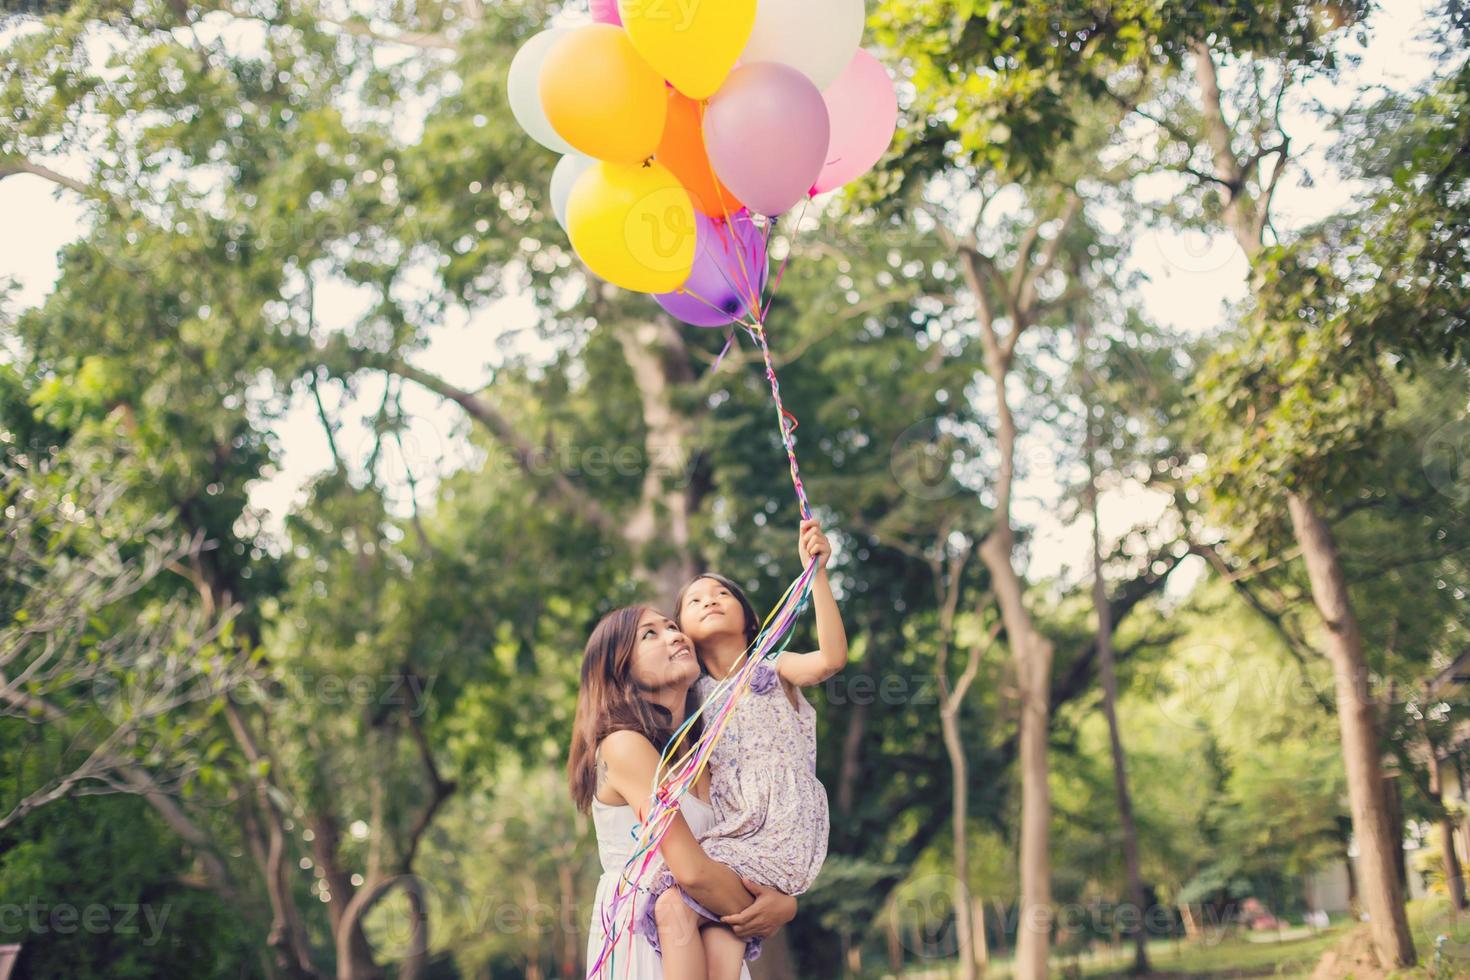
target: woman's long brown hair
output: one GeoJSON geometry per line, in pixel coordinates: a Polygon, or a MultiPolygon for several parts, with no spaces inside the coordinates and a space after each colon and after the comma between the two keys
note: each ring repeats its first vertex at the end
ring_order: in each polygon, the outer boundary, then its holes
{"type": "MultiPolygon", "coordinates": [[[[613,610],[600,620],[587,641],[581,668],[581,678],[567,768],[571,795],[579,810],[588,813],[597,787],[595,752],[602,740],[615,731],[632,730],[642,734],[661,752],[675,731],[669,710],[644,698],[631,677],[633,655],[638,641],[638,627],[648,606],[632,606],[613,610]]],[[[702,719],[695,720],[683,742],[690,747],[702,732],[702,719]]],[[[699,703],[692,684],[686,702],[686,718],[699,708],[699,703]]]]}

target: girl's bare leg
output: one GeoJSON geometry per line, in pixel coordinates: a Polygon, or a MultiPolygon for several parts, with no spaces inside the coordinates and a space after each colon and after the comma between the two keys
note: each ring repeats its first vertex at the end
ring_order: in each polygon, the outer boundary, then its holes
{"type": "Polygon", "coordinates": [[[664,976],[681,980],[707,980],[705,947],[699,926],[702,917],[684,901],[676,884],[665,890],[655,901],[654,916],[660,943],[664,976]]]}
{"type": "Polygon", "coordinates": [[[736,936],[731,927],[703,920],[705,924],[702,932],[708,980],[739,980],[744,960],[745,941],[736,936]]]}

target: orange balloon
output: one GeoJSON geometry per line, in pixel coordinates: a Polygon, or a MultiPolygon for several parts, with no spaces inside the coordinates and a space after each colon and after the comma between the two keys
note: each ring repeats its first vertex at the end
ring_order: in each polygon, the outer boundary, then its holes
{"type": "Polygon", "coordinates": [[[542,106],[551,127],[578,151],[601,160],[630,164],[643,162],[655,152],[663,131],[667,110],[665,81],[641,58],[622,28],[595,23],[572,30],[554,44],[543,61],[538,87],[542,106]]]}
{"type": "Polygon", "coordinates": [[[743,205],[715,175],[705,149],[699,103],[673,90],[669,93],[667,117],[662,138],[655,153],[655,158],[674,173],[690,194],[696,209],[713,218],[720,218],[735,214],[743,205]]]}

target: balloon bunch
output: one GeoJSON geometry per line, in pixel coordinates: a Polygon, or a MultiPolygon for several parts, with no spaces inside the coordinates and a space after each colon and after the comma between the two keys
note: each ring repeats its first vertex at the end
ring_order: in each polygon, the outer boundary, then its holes
{"type": "Polygon", "coordinates": [[[887,70],[860,46],[865,14],[863,0],[589,0],[594,24],[545,30],[526,41],[509,66],[508,93],[513,114],[532,139],[564,155],[551,176],[552,209],[576,252],[593,273],[620,287],[649,294],[675,318],[702,328],[763,319],[762,298],[768,279],[766,248],[775,219],[814,194],[838,188],[869,170],[886,152],[896,127],[897,97],[887,70]]]}

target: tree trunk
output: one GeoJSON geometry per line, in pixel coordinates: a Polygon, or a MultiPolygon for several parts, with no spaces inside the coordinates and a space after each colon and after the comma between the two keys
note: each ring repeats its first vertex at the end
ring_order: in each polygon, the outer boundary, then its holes
{"type": "MultiPolygon", "coordinates": [[[[952,792],[951,815],[954,869],[953,903],[955,911],[958,953],[961,980],[976,980],[975,926],[973,920],[974,902],[970,896],[968,861],[968,767],[960,732],[960,715],[968,690],[977,674],[981,650],[971,647],[966,664],[958,680],[952,686],[949,677],[949,656],[955,632],[955,618],[962,588],[963,576],[971,551],[968,543],[964,549],[947,560],[938,557],[931,563],[940,609],[939,624],[940,632],[936,663],[937,682],[942,694],[940,709],[941,732],[951,769],[952,792]]],[[[940,555],[944,554],[949,533],[947,526],[942,524],[938,542],[940,555]]],[[[990,629],[989,639],[992,644],[998,635],[1000,623],[990,629]]]]}
{"type": "Polygon", "coordinates": [[[835,799],[837,813],[844,817],[851,815],[861,766],[861,749],[866,727],[869,704],[866,698],[859,703],[852,703],[847,706],[847,729],[844,735],[841,764],[835,799]]]}
{"type": "Polygon", "coordinates": [[[967,823],[968,788],[968,772],[959,730],[957,705],[946,705],[941,712],[943,739],[950,762],[953,784],[951,821],[954,855],[954,878],[953,899],[956,916],[956,931],[958,943],[959,975],[963,980],[976,980],[976,957],[973,949],[974,925],[972,918],[973,907],[969,892],[967,823]]]}
{"type": "Polygon", "coordinates": [[[413,950],[421,948],[425,953],[428,947],[427,928],[427,910],[422,890],[422,881],[410,872],[376,880],[368,879],[354,894],[343,910],[333,936],[337,958],[337,980],[381,980],[386,975],[370,956],[363,960],[353,937],[361,932],[363,920],[375,905],[394,887],[402,887],[407,895],[413,921],[410,927],[410,944],[405,956],[411,960],[413,950]]]}
{"type": "Polygon", "coordinates": [[[1351,856],[1343,856],[1347,876],[1348,894],[1348,908],[1356,921],[1363,913],[1361,897],[1358,886],[1358,876],[1356,863],[1351,856]]]}
{"type": "Polygon", "coordinates": [[[1193,941],[1203,938],[1201,926],[1194,912],[1194,904],[1186,903],[1179,908],[1187,939],[1193,941]]]}
{"type": "Polygon", "coordinates": [[[1007,914],[1005,902],[997,896],[994,901],[998,926],[997,931],[997,953],[1002,956],[1006,955],[1009,950],[1006,932],[1007,914]]]}
{"type": "MultiPolygon", "coordinates": [[[[1020,848],[1020,897],[1014,977],[1018,980],[1044,980],[1048,971],[1051,922],[1054,914],[1051,905],[1049,837],[1051,811],[1050,802],[1048,750],[1053,644],[1037,630],[1024,602],[1024,586],[1013,565],[1015,538],[1011,522],[1011,498],[1014,482],[1017,427],[1007,399],[1006,382],[1010,362],[994,340],[993,325],[982,323],[987,340],[986,363],[997,401],[999,460],[993,528],[979,547],[981,558],[989,571],[1015,665],[1020,704],[1018,740],[1022,789],[1020,848]]],[[[1025,327],[1019,320],[1012,328],[1013,336],[1025,327]]]]}
{"type": "Polygon", "coordinates": [[[690,518],[695,506],[693,481],[694,457],[690,445],[689,420],[677,411],[672,400],[674,385],[693,381],[682,340],[667,319],[661,319],[622,327],[616,332],[640,395],[645,429],[643,480],[638,507],[623,526],[623,534],[634,553],[635,561],[658,592],[671,598],[694,574],[697,566],[690,536],[690,518]]]}
{"type": "Polygon", "coordinates": [[[896,976],[902,973],[904,961],[902,939],[897,919],[896,906],[890,902],[888,912],[881,917],[887,944],[889,971],[896,976]]]}
{"type": "Polygon", "coordinates": [[[972,920],[974,928],[974,937],[973,944],[975,965],[981,978],[988,972],[990,956],[985,923],[985,907],[983,899],[977,897],[972,902],[972,920]]]}
{"type": "Polygon", "coordinates": [[[399,966],[397,980],[422,980],[427,972],[430,941],[429,930],[429,912],[423,882],[418,876],[408,876],[402,887],[409,906],[410,924],[409,942],[399,966]]]}
{"type": "MultiPolygon", "coordinates": [[[[295,901],[290,881],[295,867],[286,851],[287,841],[283,815],[271,793],[268,777],[257,770],[250,775],[256,805],[255,819],[266,834],[266,864],[261,868],[272,914],[267,944],[274,952],[276,966],[291,977],[314,977],[318,975],[311,958],[306,924],[295,901]]],[[[227,700],[224,711],[230,729],[243,755],[252,768],[268,760],[240,707],[227,700]]],[[[250,807],[250,800],[243,797],[240,805],[250,807]]]]}
{"type": "Polygon", "coordinates": [[[1314,601],[1325,625],[1327,653],[1332,665],[1353,824],[1360,850],[1361,888],[1368,912],[1375,952],[1384,968],[1409,967],[1417,961],[1393,853],[1401,850],[1401,828],[1391,823],[1383,796],[1381,756],[1361,634],[1353,614],[1341,562],[1331,530],[1310,499],[1293,491],[1286,500],[1311,584],[1314,601]]]}
{"type": "Polygon", "coordinates": [[[1447,891],[1453,908],[1458,913],[1466,908],[1465,888],[1456,847],[1454,820],[1444,802],[1444,759],[1430,734],[1427,711],[1432,695],[1427,681],[1422,688],[1422,709],[1419,716],[1419,725],[1428,762],[1428,774],[1429,782],[1427,796],[1437,812],[1436,822],[1442,853],[1442,866],[1447,891]]]}
{"type": "MultiPolygon", "coordinates": [[[[314,813],[308,818],[313,832],[312,848],[313,858],[330,891],[331,899],[326,905],[333,936],[337,935],[342,926],[342,919],[356,891],[349,872],[342,867],[338,859],[340,836],[336,819],[330,814],[314,813]]],[[[374,952],[358,920],[351,927],[349,933],[350,950],[349,959],[354,965],[354,977],[366,969],[376,969],[374,952]]]]}
{"type": "Polygon", "coordinates": [[[1116,713],[1117,688],[1111,642],[1111,626],[1108,622],[1108,609],[1102,580],[1099,573],[1095,579],[1094,596],[1099,615],[1099,649],[1104,695],[1104,710],[1109,726],[1115,790],[1118,803],[1129,894],[1139,918],[1133,928],[1134,952],[1133,973],[1144,976],[1150,972],[1147,950],[1147,931],[1145,927],[1147,907],[1141,876],[1137,829],[1127,777],[1126,760],[1116,713]]]}
{"type": "Polygon", "coordinates": [[[1402,829],[1405,822],[1398,783],[1395,775],[1385,774],[1382,781],[1385,819],[1386,826],[1392,829],[1392,851],[1395,874],[1401,899],[1408,894],[1409,887],[1405,854],[1402,844],[1402,829]]]}
{"type": "Polygon", "coordinates": [[[583,933],[576,923],[576,918],[569,911],[576,908],[576,868],[569,860],[562,860],[557,867],[563,925],[561,932],[563,938],[560,968],[562,977],[571,978],[577,975],[577,967],[583,951],[583,933]]]}
{"type": "MultiPolygon", "coordinates": [[[[1089,476],[1087,494],[1092,526],[1093,577],[1092,592],[1097,621],[1096,639],[1103,692],[1103,708],[1109,731],[1115,790],[1118,805],[1129,894],[1139,918],[1134,930],[1134,973],[1141,976],[1150,972],[1147,951],[1146,904],[1141,877],[1137,831],[1127,776],[1126,761],[1116,709],[1118,693],[1112,641],[1113,633],[1110,605],[1103,573],[1103,558],[1098,499],[1097,435],[1089,398],[1084,398],[1086,413],[1085,453],[1088,461],[1089,476]]],[[[1091,324],[1085,322],[1079,335],[1079,357],[1085,359],[1091,324]]]]}
{"type": "Polygon", "coordinates": [[[764,940],[761,956],[748,963],[752,980],[797,980],[795,959],[790,947],[787,930],[783,928],[764,940]]]}
{"type": "Polygon", "coordinates": [[[1454,824],[1448,813],[1442,813],[1438,821],[1439,836],[1443,853],[1443,869],[1452,906],[1457,913],[1466,910],[1466,891],[1459,860],[1455,848],[1454,824]]]}
{"type": "Polygon", "coordinates": [[[1022,583],[1011,564],[1014,536],[1007,522],[996,529],[981,546],[981,556],[991,573],[1013,655],[1021,701],[1019,743],[1022,801],[1020,844],[1021,889],[1014,976],[1019,980],[1043,980],[1047,976],[1052,916],[1049,845],[1050,803],[1048,749],[1050,705],[1050,679],[1054,646],[1036,630],[1022,600],[1022,583]]]}

